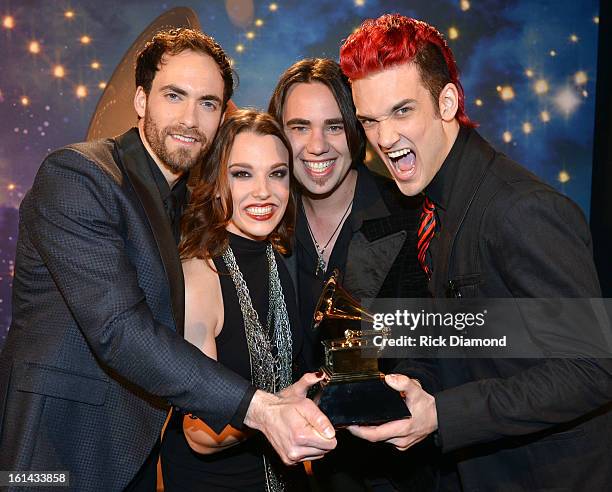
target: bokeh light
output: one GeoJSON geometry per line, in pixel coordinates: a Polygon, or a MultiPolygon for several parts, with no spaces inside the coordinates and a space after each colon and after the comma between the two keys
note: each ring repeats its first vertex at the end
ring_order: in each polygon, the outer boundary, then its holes
{"type": "Polygon", "coordinates": [[[501,99],[504,101],[509,101],[513,99],[514,99],[515,95],[514,91],[512,87],[512,86],[507,85],[505,86],[497,86],[497,90],[499,94],[501,99]]]}
{"type": "Polygon", "coordinates": [[[547,93],[549,90],[549,85],[546,79],[540,79],[535,82],[534,86],[534,90],[536,94],[541,95],[547,93]]]}
{"type": "Polygon", "coordinates": [[[581,70],[582,71],[577,71],[574,75],[574,83],[579,86],[585,85],[588,81],[588,77],[586,72],[581,70]]]}
{"type": "Polygon", "coordinates": [[[76,86],[75,93],[76,97],[80,99],[86,98],[88,94],[87,87],[81,84],[76,86]]]}
{"type": "Polygon", "coordinates": [[[560,171],[557,178],[560,183],[564,184],[570,181],[571,177],[567,171],[563,170],[561,171],[560,171]]]}
{"type": "Polygon", "coordinates": [[[53,73],[54,77],[58,78],[62,78],[64,77],[66,73],[65,68],[61,65],[57,65],[53,67],[53,73]]]}
{"type": "Polygon", "coordinates": [[[533,129],[532,124],[529,122],[523,122],[522,126],[522,130],[525,135],[532,133],[533,129]]]}
{"type": "Polygon", "coordinates": [[[35,40],[32,40],[28,45],[28,51],[33,54],[39,54],[41,51],[41,47],[39,42],[35,40]]]}

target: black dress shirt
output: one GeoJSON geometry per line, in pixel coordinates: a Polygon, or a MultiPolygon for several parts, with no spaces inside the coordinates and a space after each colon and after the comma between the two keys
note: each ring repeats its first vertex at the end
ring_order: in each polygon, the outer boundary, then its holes
{"type": "MultiPolygon", "coordinates": [[[[299,196],[299,202],[295,234],[295,251],[298,267],[297,286],[298,284],[299,312],[300,318],[303,328],[308,330],[312,329],[313,317],[317,302],[322,291],[324,282],[328,279],[335,268],[339,269],[342,274],[345,270],[349,244],[352,236],[351,220],[353,216],[352,210],[341,228],[331,253],[326,271],[315,275],[318,256],[308,228],[307,221],[301,201],[303,199],[299,196]]],[[[355,208],[355,202],[352,207],[355,208]]]]}
{"type": "Polygon", "coordinates": [[[166,212],[170,222],[174,238],[178,245],[180,238],[180,223],[182,215],[187,199],[187,174],[182,175],[177,181],[171,189],[168,184],[167,180],[152,157],[146,152],[147,160],[153,177],[156,184],[166,212]]]}
{"type": "Polygon", "coordinates": [[[440,235],[444,233],[443,225],[453,187],[456,180],[457,173],[464,172],[470,172],[470,169],[463,169],[458,165],[464,150],[469,134],[469,129],[461,127],[454,143],[450,151],[438,172],[423,193],[435,204],[435,233],[430,243],[427,253],[426,260],[432,271],[436,267],[436,263],[442,260],[435,255],[439,252],[440,235]]]}

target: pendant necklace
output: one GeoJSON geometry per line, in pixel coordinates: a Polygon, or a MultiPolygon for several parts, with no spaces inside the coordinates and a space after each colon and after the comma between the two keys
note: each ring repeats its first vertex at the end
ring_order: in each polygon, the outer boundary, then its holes
{"type": "Polygon", "coordinates": [[[327,263],[324,258],[324,254],[327,248],[344,222],[352,206],[354,198],[353,198],[348,205],[339,222],[323,247],[320,246],[314,235],[309,223],[302,200],[300,201],[306,220],[307,227],[314,244],[317,256],[317,262],[315,271],[315,275],[319,277],[319,273],[324,273],[327,269],[327,263]]]}

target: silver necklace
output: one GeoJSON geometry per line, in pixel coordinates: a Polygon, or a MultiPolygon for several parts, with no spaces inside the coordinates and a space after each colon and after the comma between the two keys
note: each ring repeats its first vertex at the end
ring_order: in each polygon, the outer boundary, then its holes
{"type": "MultiPolygon", "coordinates": [[[[252,304],[250,293],[243,276],[238,266],[232,250],[229,244],[222,256],[235,286],[244,322],[245,332],[249,354],[252,382],[255,387],[271,393],[277,392],[289,386],[292,382],[292,336],[288,314],[272,246],[268,242],[266,249],[269,277],[269,306],[266,327],[265,331],[262,326],[257,313],[252,304]]],[[[269,492],[283,491],[285,486],[280,474],[275,471],[268,458],[264,455],[264,462],[266,481],[266,487],[269,492]]]]}
{"type": "Polygon", "coordinates": [[[314,244],[317,256],[317,262],[315,272],[316,277],[321,273],[325,273],[328,265],[324,258],[324,253],[346,218],[353,203],[354,197],[348,205],[339,222],[329,238],[323,247],[318,243],[310,226],[303,203],[300,201],[308,230],[314,244]]]}

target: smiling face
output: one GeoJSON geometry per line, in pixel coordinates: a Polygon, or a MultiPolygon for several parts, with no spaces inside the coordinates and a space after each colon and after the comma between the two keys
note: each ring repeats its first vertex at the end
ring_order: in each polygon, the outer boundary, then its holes
{"type": "Polygon", "coordinates": [[[404,63],[374,73],[364,78],[355,80],[352,84],[353,96],[358,116],[364,127],[368,139],[388,169],[403,194],[413,196],[423,191],[437,173],[451,149],[459,129],[459,125],[455,117],[457,109],[457,88],[449,82],[442,90],[438,102],[438,111],[434,106],[431,94],[423,84],[417,68],[413,63],[404,63]]]}
{"type": "Polygon", "coordinates": [[[264,240],[275,230],[285,213],[290,194],[289,159],[288,151],[277,137],[270,135],[262,135],[249,131],[236,134],[228,159],[228,175],[233,208],[232,218],[226,229],[232,233],[256,240],[264,240]]]}
{"type": "Polygon", "coordinates": [[[287,93],[283,110],[283,126],[292,146],[294,155],[294,175],[309,195],[326,195],[332,193],[340,186],[350,169],[352,161],[340,109],[330,89],[322,83],[314,82],[312,83],[297,83],[290,87],[287,93]]]}
{"type": "Polygon", "coordinates": [[[138,87],[134,102],[136,111],[141,118],[139,125],[143,131],[148,147],[157,163],[167,168],[174,174],[179,174],[190,169],[199,161],[214,137],[221,121],[224,83],[218,66],[210,56],[187,50],[172,56],[164,55],[152,83],[150,92],[147,96],[142,87],[138,87]]]}

